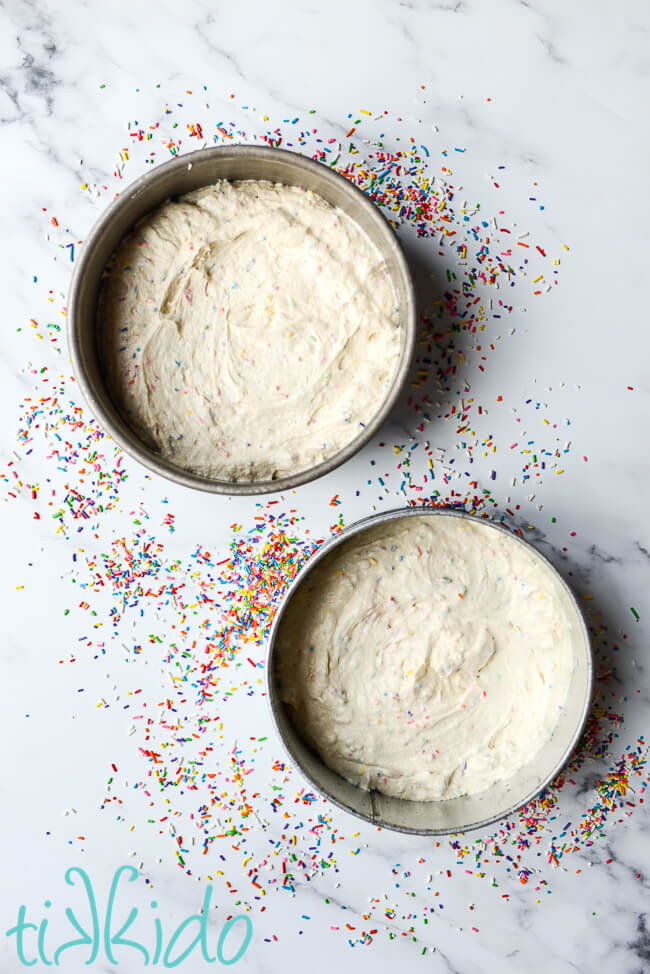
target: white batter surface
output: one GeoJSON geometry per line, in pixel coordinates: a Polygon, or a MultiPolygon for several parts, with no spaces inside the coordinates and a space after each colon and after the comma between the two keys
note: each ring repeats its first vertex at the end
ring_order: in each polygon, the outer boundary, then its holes
{"type": "Polygon", "coordinates": [[[289,705],[296,726],[331,768],[362,788],[414,800],[435,800],[479,792],[524,766],[550,738],[567,695],[574,662],[570,623],[560,603],[558,583],[543,562],[517,542],[486,525],[443,515],[407,518],[379,525],[353,538],[324,559],[297,590],[278,632],[278,675],[281,698],[289,705]]]}
{"type": "Polygon", "coordinates": [[[394,288],[380,254],[354,221],[311,191],[261,180],[223,181],[167,203],[142,220],[118,248],[103,284],[99,312],[105,370],[111,395],[128,422],[150,446],[181,467],[206,476],[233,481],[265,481],[308,468],[333,455],[355,438],[377,411],[390,386],[400,352],[400,333],[394,288]]]}

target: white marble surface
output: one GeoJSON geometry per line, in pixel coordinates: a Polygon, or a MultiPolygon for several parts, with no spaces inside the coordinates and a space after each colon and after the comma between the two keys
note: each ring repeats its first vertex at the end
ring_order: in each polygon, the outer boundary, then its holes
{"type": "MultiPolygon", "coordinates": [[[[647,808],[630,792],[595,841],[548,863],[549,839],[596,802],[595,784],[647,728],[648,454],[647,211],[648,11],[644,3],[477,2],[337,2],[305,8],[289,3],[111,3],[34,0],[0,8],[0,114],[3,223],[2,468],[3,472],[2,647],[3,789],[0,970],[21,971],[13,940],[3,937],[24,902],[32,919],[51,914],[45,952],[70,938],[63,907],[83,902],[62,880],[69,866],[86,869],[102,903],[117,866],[139,866],[141,876],[121,902],[147,911],[153,894],[167,934],[200,907],[208,874],[214,878],[213,937],[228,914],[249,907],[255,933],[241,970],[425,969],[437,972],[608,971],[631,974],[649,970],[647,808]],[[294,530],[320,536],[337,520],[405,503],[393,443],[444,446],[455,464],[436,463],[436,486],[465,493],[469,479],[492,492],[496,515],[515,509],[514,524],[529,532],[583,597],[597,640],[601,703],[623,722],[602,718],[598,735],[617,732],[607,756],[584,762],[559,794],[556,816],[521,863],[536,870],[525,883],[488,854],[481,879],[471,855],[459,863],[451,844],[378,832],[323,804],[296,805],[301,778],[291,773],[280,813],[269,813],[283,775],[271,763],[282,758],[257,681],[261,648],[242,646],[243,667],[222,670],[218,706],[223,727],[201,737],[216,748],[206,762],[224,771],[235,741],[250,768],[251,803],[261,815],[233,821],[251,825],[245,836],[216,839],[202,858],[196,818],[205,782],[191,792],[134,789],[152,767],[141,754],[147,713],[155,735],[173,671],[162,655],[178,612],[148,596],[124,611],[113,640],[110,612],[120,595],[83,589],[88,563],[121,538],[133,546],[139,527],[165,547],[158,560],[188,566],[198,544],[226,558],[234,521],[252,527],[255,503],[187,493],[143,472],[127,459],[113,509],[81,524],[65,515],[68,537],[52,517],[69,488],[80,489],[81,467],[52,460],[57,431],[34,425],[30,444],[16,443],[23,400],[50,394],[47,375],[70,375],[65,344],[48,325],[63,324],[71,254],[113,194],[143,170],[145,150],[167,158],[160,132],[183,136],[182,152],[200,146],[186,126],[198,120],[210,145],[217,121],[232,122],[250,138],[280,126],[286,141],[307,125],[338,141],[362,117],[352,140],[362,154],[380,129],[387,149],[425,143],[433,175],[447,165],[459,199],[481,202],[481,211],[545,247],[544,285],[558,256],[558,286],[534,297],[531,272],[517,283],[514,311],[501,321],[488,316],[482,351],[473,342],[451,387],[484,406],[470,415],[476,443],[491,434],[497,451],[485,459],[475,446],[472,466],[457,427],[434,410],[425,428],[406,405],[374,444],[344,468],[280,501],[275,511],[293,508],[305,519],[294,530]],[[337,832],[336,869],[314,867],[308,883],[297,870],[292,892],[281,889],[282,827],[297,834],[298,857],[310,858],[315,835],[296,823],[323,813],[337,832]],[[510,449],[518,435],[540,450],[560,446],[562,476],[549,469],[534,488],[521,480],[523,445],[510,449]],[[256,900],[244,860],[266,856],[265,896],[256,900]],[[167,813],[187,846],[186,869],[179,868],[167,813]],[[154,136],[134,149],[126,124],[135,120],[154,136]],[[357,111],[388,112],[378,126],[357,111]],[[252,673],[252,684],[221,698],[252,673]],[[167,512],[176,515],[173,534],[163,522],[167,512]],[[356,942],[373,928],[372,943],[356,942]]],[[[420,284],[455,267],[453,254],[401,230],[420,284]]],[[[119,968],[130,973],[143,965],[139,952],[122,946],[119,968]]],[[[197,709],[176,694],[176,714],[191,729],[197,709]]],[[[81,971],[87,952],[71,949],[61,968],[81,971]]],[[[203,639],[200,621],[189,610],[186,640],[203,639]]],[[[152,922],[139,917],[141,942],[153,943],[152,922]]],[[[181,965],[189,971],[207,968],[194,954],[181,965]]],[[[91,969],[113,969],[101,950],[91,969]]],[[[165,584],[166,568],[143,584],[165,584]]],[[[77,398],[68,381],[63,400],[77,398]]],[[[490,837],[490,829],[459,842],[490,837]]]]}

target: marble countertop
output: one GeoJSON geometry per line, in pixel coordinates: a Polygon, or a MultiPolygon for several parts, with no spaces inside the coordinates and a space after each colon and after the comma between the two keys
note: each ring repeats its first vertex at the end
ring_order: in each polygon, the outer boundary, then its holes
{"type": "MultiPolygon", "coordinates": [[[[205,950],[232,958],[247,921],[226,928],[230,916],[248,917],[253,938],[237,965],[240,970],[416,969],[464,973],[650,971],[647,907],[650,867],[647,842],[648,592],[650,566],[647,507],[649,383],[645,300],[648,212],[648,13],[645,4],[522,2],[370,2],[301,7],[285,2],[151,4],[37,0],[0,9],[4,331],[2,358],[2,699],[4,770],[1,970],[22,971],[18,931],[22,906],[24,960],[59,956],[61,969],[135,970],[162,961],[175,930],[210,898],[205,950]],[[84,239],[97,216],[132,179],[176,153],[233,141],[280,145],[344,170],[379,201],[396,226],[414,270],[422,321],[418,361],[403,401],[379,437],[343,468],[289,494],[246,500],[190,493],[141,469],[101,434],[74,385],[65,340],[66,291],[84,239]],[[435,841],[376,830],[327,805],[292,768],[270,724],[263,692],[264,640],[275,605],[297,564],[330,532],[376,510],[434,500],[503,519],[549,556],[582,601],[594,641],[597,694],[585,737],[568,770],[541,800],[498,826],[435,841]],[[102,937],[111,881],[122,866],[109,943],[94,938],[90,900],[95,898],[102,937]]],[[[199,934],[196,919],[168,950],[169,963],[199,934]]],[[[197,947],[179,966],[193,971],[211,966],[197,947]]]]}

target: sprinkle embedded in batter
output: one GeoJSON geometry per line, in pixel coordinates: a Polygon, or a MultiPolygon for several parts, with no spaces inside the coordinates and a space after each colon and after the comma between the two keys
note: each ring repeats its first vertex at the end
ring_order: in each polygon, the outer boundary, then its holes
{"type": "Polygon", "coordinates": [[[480,522],[440,515],[406,517],[369,528],[330,553],[306,578],[289,603],[278,632],[277,669],[281,699],[289,706],[296,726],[330,768],[361,787],[412,800],[433,800],[477,793],[512,774],[529,761],[549,739],[565,701],[573,668],[572,624],[563,607],[558,583],[544,562],[513,539],[480,522]]]}
{"type": "Polygon", "coordinates": [[[210,477],[234,481],[265,481],[306,469],[328,458],[353,440],[378,410],[389,389],[400,351],[400,329],[393,284],[380,254],[354,221],[317,195],[297,187],[249,180],[217,183],[167,203],[141,221],[119,247],[109,267],[100,298],[99,313],[104,367],[112,397],[131,426],[148,445],[182,468],[210,477]]]}

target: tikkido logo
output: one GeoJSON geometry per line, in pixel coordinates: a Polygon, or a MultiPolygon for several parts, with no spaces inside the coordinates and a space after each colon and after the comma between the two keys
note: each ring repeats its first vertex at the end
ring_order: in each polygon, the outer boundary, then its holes
{"type": "MultiPolygon", "coordinates": [[[[153,930],[143,943],[124,937],[140,913],[136,907],[131,908],[126,919],[117,919],[116,902],[120,878],[124,873],[129,883],[138,879],[138,872],[133,866],[121,866],[114,873],[101,926],[91,879],[80,867],[69,868],[65,874],[65,883],[74,887],[78,879],[84,890],[88,914],[85,927],[68,905],[63,913],[77,936],[55,947],[47,940],[48,917],[38,923],[28,922],[26,906],[20,905],[16,924],[5,932],[9,939],[15,938],[16,953],[21,964],[30,967],[40,962],[46,966],[61,965],[61,957],[87,966],[98,960],[101,948],[110,965],[117,965],[123,960],[132,960],[136,951],[141,955],[143,966],[160,965],[166,968],[176,968],[197,949],[205,963],[212,964],[233,965],[243,957],[252,939],[252,921],[244,914],[230,917],[223,926],[214,947],[215,955],[211,955],[208,940],[208,915],[212,893],[212,884],[206,887],[201,911],[184,919],[167,939],[159,916],[153,916],[153,930]],[[82,959],[82,950],[86,948],[86,960],[82,959]],[[188,942],[188,929],[194,938],[188,942]],[[114,948],[120,948],[118,960],[114,948]],[[128,956],[123,949],[128,947],[128,956]]],[[[149,905],[154,911],[159,904],[153,899],[149,905]]],[[[45,899],[44,906],[49,910],[53,903],[45,899]]]]}

